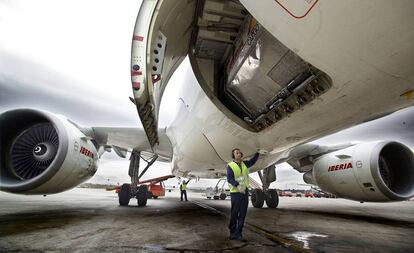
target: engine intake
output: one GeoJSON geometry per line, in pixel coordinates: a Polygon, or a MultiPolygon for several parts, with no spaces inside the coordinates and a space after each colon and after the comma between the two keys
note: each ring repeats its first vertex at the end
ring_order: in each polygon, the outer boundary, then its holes
{"type": "Polygon", "coordinates": [[[52,124],[48,123],[41,123],[27,129],[17,137],[11,145],[10,154],[10,162],[9,166],[12,173],[16,176],[23,180],[33,178],[39,175],[47,169],[51,164],[56,156],[59,146],[59,139],[56,131],[52,124]]]}
{"type": "Polygon", "coordinates": [[[97,164],[97,156],[88,157],[84,156],[79,152],[80,146],[87,147],[87,149],[96,154],[96,149],[90,140],[82,139],[84,136],[82,132],[64,118],[47,112],[30,109],[19,109],[8,111],[0,115],[0,190],[16,193],[37,194],[56,193],[73,187],[89,178],[96,172],[97,164]]]}
{"type": "Polygon", "coordinates": [[[371,171],[374,176],[374,180],[379,187],[381,191],[391,199],[404,199],[411,198],[414,194],[414,160],[412,151],[404,145],[396,142],[392,142],[390,143],[384,143],[377,145],[373,151],[375,155],[371,156],[371,171]]]}

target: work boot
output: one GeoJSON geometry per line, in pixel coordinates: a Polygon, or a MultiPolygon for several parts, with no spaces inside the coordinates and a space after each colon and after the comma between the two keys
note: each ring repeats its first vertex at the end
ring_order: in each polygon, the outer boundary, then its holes
{"type": "Polygon", "coordinates": [[[230,240],[237,240],[238,236],[234,234],[230,234],[229,239],[230,240]]]}
{"type": "Polygon", "coordinates": [[[240,235],[239,234],[235,240],[242,242],[247,242],[247,239],[244,238],[240,235]]]}

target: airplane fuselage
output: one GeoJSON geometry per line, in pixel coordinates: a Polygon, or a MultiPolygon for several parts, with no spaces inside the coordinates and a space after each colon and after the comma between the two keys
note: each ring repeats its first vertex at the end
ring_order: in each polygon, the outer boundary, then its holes
{"type": "MultiPolygon", "coordinates": [[[[318,98],[294,111],[275,123],[259,131],[252,131],[217,98],[208,83],[211,79],[205,69],[209,62],[189,53],[192,69],[188,69],[180,97],[177,118],[167,132],[174,146],[173,171],[178,175],[192,175],[204,177],[216,177],[224,174],[227,161],[231,160],[230,151],[237,146],[248,156],[253,155],[257,149],[269,150],[269,155],[261,158],[253,170],[268,166],[290,148],[303,143],[393,111],[412,105],[411,93],[413,92],[414,74],[412,66],[414,66],[413,30],[414,16],[412,2],[406,1],[390,2],[386,1],[368,2],[344,1],[308,1],[294,2],[269,0],[257,2],[241,0],[244,6],[262,26],[278,40],[304,60],[326,73],[332,81],[332,87],[318,98]]],[[[253,88],[252,92],[261,92],[253,88]]]]}

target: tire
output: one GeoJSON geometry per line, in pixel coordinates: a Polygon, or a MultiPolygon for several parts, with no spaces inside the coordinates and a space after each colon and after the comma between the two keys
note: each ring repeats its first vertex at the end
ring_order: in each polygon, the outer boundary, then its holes
{"type": "Polygon", "coordinates": [[[136,195],[138,206],[146,206],[148,197],[148,189],[146,185],[140,185],[138,188],[137,195],[136,195]]]}
{"type": "Polygon", "coordinates": [[[219,196],[216,196],[216,195],[212,198],[215,200],[219,200],[219,196]]]}
{"type": "Polygon", "coordinates": [[[221,193],[219,198],[222,200],[225,200],[227,196],[225,193],[221,193]]]}
{"type": "Polygon", "coordinates": [[[253,189],[252,193],[251,198],[252,205],[256,208],[262,208],[264,203],[265,196],[264,192],[260,189],[253,189]]]}
{"type": "Polygon", "coordinates": [[[211,197],[207,197],[207,199],[211,199],[211,197]]]}
{"type": "Polygon", "coordinates": [[[266,191],[265,196],[266,205],[270,208],[276,208],[278,206],[279,200],[278,194],[276,190],[277,189],[270,189],[266,191]]]}
{"type": "Polygon", "coordinates": [[[121,187],[119,193],[118,191],[119,205],[122,206],[127,206],[129,204],[130,198],[130,190],[131,192],[130,185],[128,184],[123,184],[121,187]]]}
{"type": "Polygon", "coordinates": [[[152,198],[155,199],[159,198],[157,197],[159,196],[154,196],[153,194],[152,198]]]}

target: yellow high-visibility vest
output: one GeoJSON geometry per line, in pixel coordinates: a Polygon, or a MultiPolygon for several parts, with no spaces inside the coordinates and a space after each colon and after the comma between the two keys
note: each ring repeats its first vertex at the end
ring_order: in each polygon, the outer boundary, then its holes
{"type": "MultiPolygon", "coordinates": [[[[241,165],[241,170],[240,168],[236,162],[233,161],[227,164],[232,169],[234,176],[235,180],[240,184],[244,185],[247,189],[249,186],[249,174],[247,166],[246,166],[242,160],[241,165]]],[[[239,191],[236,186],[234,186],[229,183],[230,192],[239,192],[239,191]]]]}
{"type": "Polygon", "coordinates": [[[187,188],[187,184],[183,183],[182,184],[181,190],[186,190],[187,188]]]}

